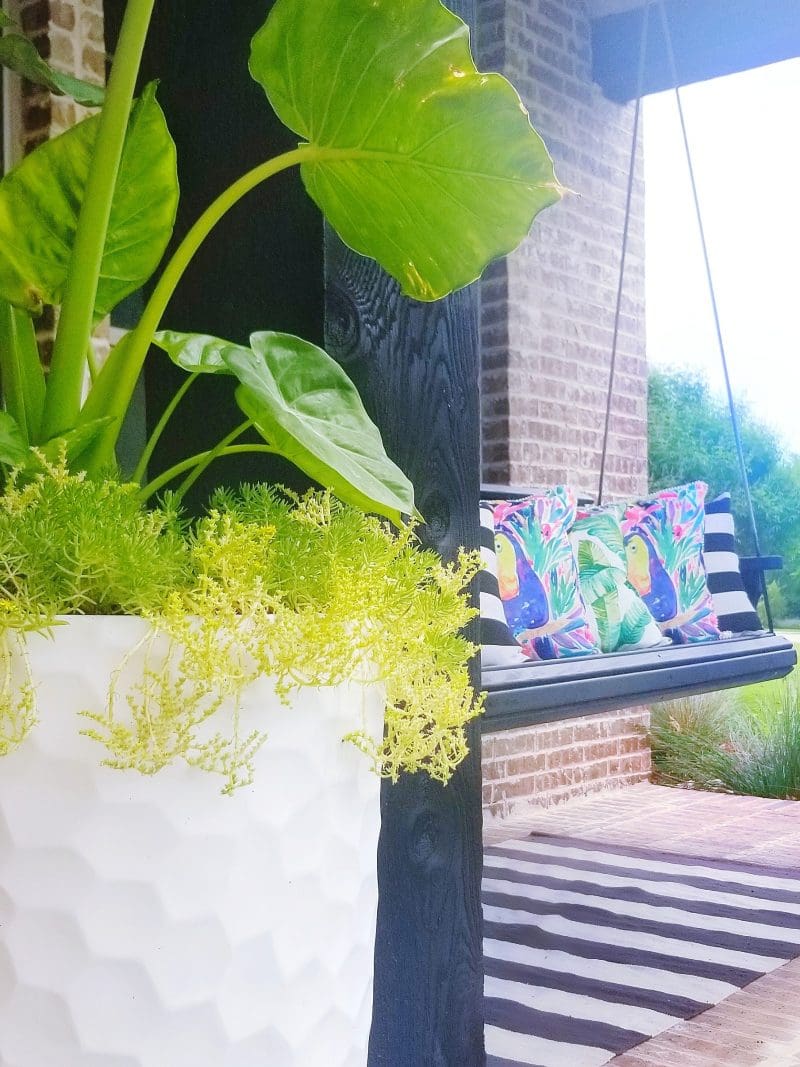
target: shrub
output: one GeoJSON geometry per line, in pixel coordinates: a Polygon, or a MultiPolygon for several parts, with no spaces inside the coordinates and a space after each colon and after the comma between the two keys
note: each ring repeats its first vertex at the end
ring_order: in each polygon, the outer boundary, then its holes
{"type": "Polygon", "coordinates": [[[736,754],[728,781],[734,792],[766,797],[800,799],[800,684],[795,673],[783,682],[755,687],[742,702],[732,722],[731,738],[736,754]]]}
{"type": "Polygon", "coordinates": [[[721,694],[708,694],[654,705],[651,710],[651,725],[649,734],[654,772],[659,779],[669,784],[685,783],[708,789],[724,788],[724,783],[729,774],[732,757],[725,747],[728,737],[724,699],[721,694]]]}

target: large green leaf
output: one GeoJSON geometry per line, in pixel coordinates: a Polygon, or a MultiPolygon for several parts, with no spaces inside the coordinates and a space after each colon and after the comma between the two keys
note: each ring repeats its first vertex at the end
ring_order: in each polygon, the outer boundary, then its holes
{"type": "Polygon", "coordinates": [[[617,582],[613,570],[607,566],[602,564],[588,567],[581,567],[579,573],[581,590],[585,599],[593,604],[598,600],[617,590],[617,582]]]}
{"type": "Polygon", "coordinates": [[[32,320],[27,313],[11,306],[7,301],[0,300],[0,379],[5,410],[14,418],[25,440],[29,443],[38,443],[44,406],[46,387],[32,320]]]}
{"type": "Polygon", "coordinates": [[[380,433],[365,411],[355,387],[338,364],[320,348],[292,335],[263,331],[250,336],[252,350],[233,346],[223,351],[223,358],[240,383],[235,396],[241,408],[271,445],[312,478],[334,491],[340,498],[367,511],[375,511],[399,522],[402,514],[415,514],[413,487],[399,468],[386,456],[380,433]]]}
{"type": "Polygon", "coordinates": [[[5,411],[0,411],[0,463],[15,467],[24,465],[27,461],[30,454],[29,448],[23,433],[15,419],[5,411]]]}
{"type": "Polygon", "coordinates": [[[491,260],[512,250],[524,239],[536,214],[562,196],[550,158],[513,87],[500,74],[479,74],[470,55],[468,27],[437,0],[278,0],[253,42],[250,67],[281,120],[315,148],[301,168],[307,190],[346,243],[357,251],[374,258],[399,281],[406,295],[432,301],[476,279],[491,260]]]}
{"type": "Polygon", "coordinates": [[[172,331],[159,331],[153,338],[155,344],[163,350],[177,366],[191,373],[232,374],[223,357],[224,352],[234,346],[229,342],[209,335],[189,334],[172,331]]]}
{"type": "MultiPolygon", "coordinates": [[[[71,97],[78,103],[88,107],[99,107],[103,104],[105,93],[103,87],[94,85],[70,75],[55,70],[41,57],[32,41],[18,33],[10,33],[0,37],[0,64],[7,67],[35,84],[43,86],[58,95],[66,95],[71,97]]],[[[15,23],[1,12],[0,26],[11,27],[15,23]]]]}
{"type": "Polygon", "coordinates": [[[0,463],[15,467],[32,474],[43,470],[46,463],[57,463],[64,459],[69,467],[75,462],[108,424],[114,421],[110,416],[88,422],[35,448],[29,447],[20,428],[15,419],[6,412],[0,410],[0,463]]]}
{"type": "Polygon", "coordinates": [[[110,415],[80,424],[63,434],[52,438],[37,450],[51,463],[59,462],[63,457],[69,467],[73,466],[86,450],[99,436],[104,429],[116,421],[110,415]]]}
{"type": "Polygon", "coordinates": [[[629,603],[622,621],[618,642],[618,647],[637,644],[642,638],[648,623],[652,621],[652,616],[644,604],[637,597],[629,603]]]}
{"type": "Polygon", "coordinates": [[[592,607],[597,621],[601,647],[603,651],[615,651],[620,642],[620,638],[622,622],[621,617],[621,609],[618,593],[616,589],[593,603],[592,607]]]}
{"type": "MultiPolygon", "coordinates": [[[[43,304],[60,304],[99,119],[96,115],[36,149],[0,182],[0,295],[11,303],[37,314],[43,304]]],[[[178,198],[175,148],[155,96],[155,84],[147,87],[132,112],[113,203],[96,300],[96,315],[103,317],[122,299],[139,288],[153,273],[163,254],[173,228],[178,198]]]]}

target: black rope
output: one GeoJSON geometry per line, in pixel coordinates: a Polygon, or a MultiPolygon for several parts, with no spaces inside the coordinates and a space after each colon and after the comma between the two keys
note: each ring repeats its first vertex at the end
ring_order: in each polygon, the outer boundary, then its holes
{"type": "Polygon", "coordinates": [[[602,505],[610,429],[610,424],[614,387],[621,307],[624,285],[624,276],[631,212],[637,150],[641,100],[642,96],[648,33],[650,0],[647,1],[643,13],[640,43],[636,101],[634,114],[625,208],[625,212],[613,332],[600,467],[599,476],[597,503],[602,505]]]}
{"type": "MultiPolygon", "coordinates": [[[[721,361],[739,468],[747,506],[756,556],[761,559],[762,554],[751,490],[741,435],[740,424],[732,387],[716,297],[702,216],[678,82],[676,63],[664,0],[659,0],[659,10],[677,106],[703,256],[705,271],[721,361]]],[[[760,581],[769,630],[775,632],[768,592],[765,572],[760,570],[760,581]]]]}

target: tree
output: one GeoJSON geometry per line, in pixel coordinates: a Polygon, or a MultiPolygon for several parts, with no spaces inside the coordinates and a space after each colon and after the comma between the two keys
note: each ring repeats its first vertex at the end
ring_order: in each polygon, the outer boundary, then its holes
{"type": "MultiPolygon", "coordinates": [[[[706,380],[690,373],[654,370],[650,373],[648,395],[648,453],[650,489],[655,490],[700,479],[709,484],[709,498],[730,490],[740,550],[745,554],[755,549],[736,451],[728,405],[713,396],[706,380]]],[[[790,616],[800,614],[800,457],[788,453],[776,433],[753,415],[746,404],[737,403],[745,462],[751,489],[762,552],[783,555],[785,568],[776,579],[790,616]]]]}

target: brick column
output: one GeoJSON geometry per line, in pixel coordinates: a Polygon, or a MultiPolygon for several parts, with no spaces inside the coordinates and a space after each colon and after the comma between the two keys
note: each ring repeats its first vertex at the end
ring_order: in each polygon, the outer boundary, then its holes
{"type": "MultiPolygon", "coordinates": [[[[593,496],[597,491],[632,133],[633,107],[608,102],[591,80],[590,26],[583,0],[483,0],[479,6],[478,56],[481,69],[501,71],[516,85],[550,151],[561,182],[574,192],[537,219],[532,234],[515,254],[491,266],[481,283],[483,478],[487,481],[521,485],[567,483],[593,496]]],[[[645,735],[650,713],[640,708],[483,736],[484,811],[503,817],[518,803],[531,802],[548,806],[577,795],[627,785],[648,777],[651,757],[645,735]]],[[[644,340],[643,185],[640,151],[636,169],[606,480],[606,495],[631,498],[647,489],[646,395],[647,379],[644,340]]]]}
{"type": "MultiPolygon", "coordinates": [[[[574,193],[537,219],[531,236],[507,261],[494,265],[482,283],[483,401],[484,480],[524,485],[564,482],[596,494],[623,224],[634,107],[608,102],[591,80],[590,27],[583,0],[484,0],[479,7],[478,53],[481,67],[504,72],[518,89],[553,157],[559,179],[574,193]]],[[[646,490],[646,368],[644,342],[643,187],[640,157],[637,165],[623,304],[606,486],[609,495],[632,497],[646,490]]]]}

